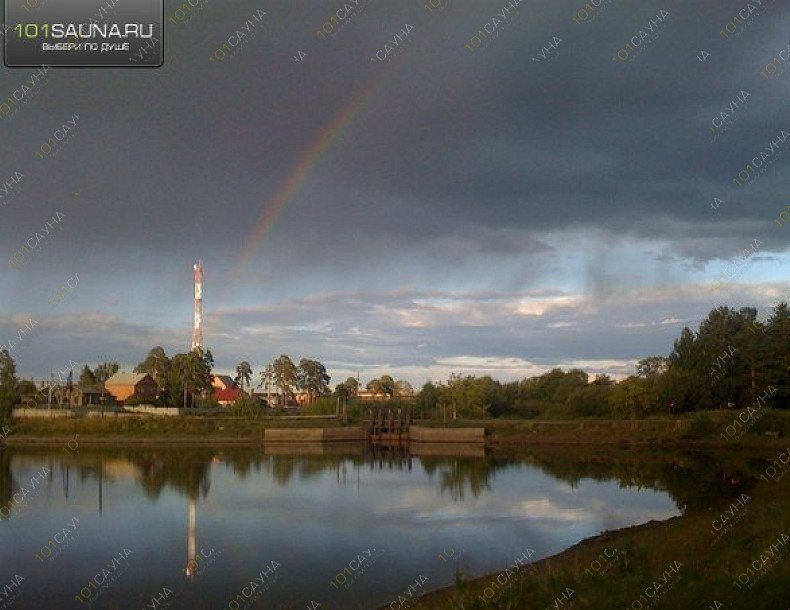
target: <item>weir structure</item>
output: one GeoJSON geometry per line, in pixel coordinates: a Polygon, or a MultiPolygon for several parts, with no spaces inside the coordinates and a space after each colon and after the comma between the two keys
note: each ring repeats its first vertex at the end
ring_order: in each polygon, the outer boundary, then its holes
{"type": "Polygon", "coordinates": [[[409,408],[403,409],[379,408],[374,411],[373,409],[368,409],[368,416],[363,423],[363,430],[367,439],[373,442],[380,442],[384,441],[401,443],[409,440],[409,429],[411,425],[411,412],[409,408]]]}

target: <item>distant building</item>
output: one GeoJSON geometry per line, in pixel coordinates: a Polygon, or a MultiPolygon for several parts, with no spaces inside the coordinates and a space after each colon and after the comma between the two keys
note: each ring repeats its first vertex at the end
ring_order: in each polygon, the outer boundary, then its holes
{"type": "Polygon", "coordinates": [[[356,398],[360,400],[389,400],[392,398],[389,394],[382,392],[377,392],[363,388],[359,388],[356,394],[356,398]]]}
{"type": "Polygon", "coordinates": [[[104,384],[100,384],[79,385],[75,388],[73,393],[74,397],[74,403],[81,406],[87,406],[100,404],[106,401],[107,393],[104,384]]]}
{"type": "Polygon", "coordinates": [[[310,404],[315,397],[306,391],[300,391],[293,394],[293,402],[300,407],[310,404]]]}
{"type": "Polygon", "coordinates": [[[134,396],[143,400],[148,400],[152,401],[157,398],[159,390],[158,383],[147,373],[122,373],[118,372],[111,377],[105,382],[105,387],[108,393],[112,395],[117,402],[122,402],[134,396]]]}
{"type": "Polygon", "coordinates": [[[216,385],[214,395],[216,399],[221,406],[227,406],[231,405],[244,396],[246,396],[244,392],[238,388],[230,388],[226,389],[222,388],[216,388],[216,385]]]}

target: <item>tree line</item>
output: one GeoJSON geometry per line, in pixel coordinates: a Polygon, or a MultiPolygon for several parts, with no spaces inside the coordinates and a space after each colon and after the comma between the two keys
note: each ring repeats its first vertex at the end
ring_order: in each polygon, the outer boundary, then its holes
{"type": "Polygon", "coordinates": [[[464,417],[511,416],[531,417],[546,416],[592,416],[639,417],[653,414],[685,412],[719,408],[744,408],[754,405],[762,406],[767,395],[773,408],[790,408],[790,312],[786,303],[779,303],[765,321],[757,320],[757,309],[751,307],[735,309],[724,306],[713,309],[695,332],[687,327],[683,329],[668,355],[647,357],[637,362],[636,373],[617,383],[606,375],[598,375],[592,381],[586,372],[576,369],[566,371],[556,368],[542,375],[504,384],[489,377],[452,375],[446,383],[426,383],[417,396],[417,403],[423,411],[449,413],[464,417]]]}
{"type": "MultiPolygon", "coordinates": [[[[782,301],[763,322],[754,307],[736,309],[724,306],[713,309],[695,331],[685,327],[666,356],[649,356],[637,362],[636,373],[618,382],[603,374],[592,379],[581,369],[554,369],[542,375],[503,383],[488,376],[451,375],[446,382],[427,382],[416,395],[416,404],[425,414],[443,412],[445,416],[476,417],[600,416],[631,417],[729,407],[746,408],[769,396],[773,408],[790,408],[790,308],[782,301]]],[[[155,346],[134,371],[151,374],[161,389],[161,404],[180,404],[183,396],[211,396],[213,359],[211,352],[198,349],[168,357],[163,348],[155,346]]],[[[306,392],[309,402],[328,394],[347,399],[360,397],[359,381],[351,376],[330,391],[330,377],[322,362],[304,357],[297,364],[284,353],[261,370],[259,388],[276,391],[284,405],[293,400],[297,391],[306,392]]],[[[7,349],[0,352],[0,421],[6,421],[22,393],[37,390],[31,381],[17,379],[15,364],[7,349]]],[[[383,375],[365,385],[369,391],[392,398],[409,398],[415,394],[408,382],[383,375]]],[[[102,363],[93,369],[85,365],[80,375],[81,384],[101,383],[118,370],[118,363],[102,363]]],[[[243,389],[251,387],[254,374],[248,360],[236,366],[236,381],[243,389]]]]}

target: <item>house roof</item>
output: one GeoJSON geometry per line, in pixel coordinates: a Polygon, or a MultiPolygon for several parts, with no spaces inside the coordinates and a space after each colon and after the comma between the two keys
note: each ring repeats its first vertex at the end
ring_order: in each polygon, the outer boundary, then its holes
{"type": "Polygon", "coordinates": [[[214,381],[221,381],[225,385],[230,388],[236,387],[236,383],[233,378],[228,375],[214,375],[214,381]]]}
{"type": "Polygon", "coordinates": [[[132,373],[118,372],[105,381],[105,386],[122,385],[128,385],[135,386],[146,377],[149,376],[148,373],[132,373]]]}
{"type": "Polygon", "coordinates": [[[215,389],[215,398],[219,401],[224,401],[233,402],[239,399],[243,394],[241,390],[237,388],[233,388],[229,389],[215,389]]]}

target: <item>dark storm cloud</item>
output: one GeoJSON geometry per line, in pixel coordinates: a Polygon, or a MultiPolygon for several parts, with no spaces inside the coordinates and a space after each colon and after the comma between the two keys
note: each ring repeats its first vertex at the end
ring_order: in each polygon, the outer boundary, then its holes
{"type": "MultiPolygon", "coordinates": [[[[738,191],[730,179],[790,121],[783,95],[790,85],[780,79],[768,83],[758,72],[787,41],[789,8],[774,2],[742,37],[724,40],[718,34],[743,2],[660,3],[610,7],[593,22],[577,25],[571,20],[578,3],[520,3],[507,28],[484,50],[472,54],[462,45],[507,3],[454,2],[442,14],[430,15],[420,4],[394,6],[372,2],[332,40],[321,41],[314,33],[334,4],[269,7],[270,26],[227,64],[209,61],[209,54],[259,6],[248,2],[205,8],[205,14],[167,30],[168,63],[161,71],[54,71],[49,88],[2,127],[16,145],[2,152],[3,167],[29,170],[28,197],[41,200],[83,189],[80,223],[73,233],[99,247],[140,244],[141,236],[129,227],[145,225],[145,245],[171,253],[191,239],[227,258],[241,249],[258,217],[317,135],[369,82],[382,77],[383,83],[357,118],[336,139],[280,221],[285,235],[271,235],[275,257],[296,230],[311,237],[306,259],[331,250],[341,258],[348,246],[333,239],[341,231],[354,233],[354,251],[398,250],[405,242],[460,235],[488,250],[485,227],[530,233],[582,226],[655,237],[655,218],[671,217],[687,223],[686,232],[703,231],[720,239],[722,253],[741,231],[729,221],[767,216],[788,167],[784,157],[763,179],[738,191]],[[72,145],[60,157],[41,163],[31,153],[73,111],[83,115],[72,145]],[[611,56],[663,8],[670,12],[655,42],[630,64],[611,61],[611,56]],[[748,107],[721,143],[708,143],[710,119],[742,89],[752,92],[748,107]],[[415,24],[400,56],[386,64],[370,66],[370,56],[407,22],[415,24]],[[557,57],[543,65],[529,61],[552,36],[562,37],[557,57]],[[707,202],[716,196],[731,202],[713,224],[707,202]],[[301,65],[291,58],[302,47],[310,53],[301,65]],[[695,54],[707,47],[713,58],[699,63],[695,54]],[[361,187],[366,196],[354,198],[347,193],[361,187]]],[[[37,221],[28,209],[7,209],[6,222],[31,229],[37,221]]],[[[84,251],[82,239],[73,239],[68,247],[84,251]]]]}

